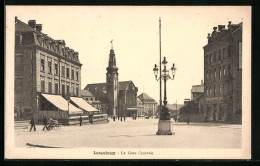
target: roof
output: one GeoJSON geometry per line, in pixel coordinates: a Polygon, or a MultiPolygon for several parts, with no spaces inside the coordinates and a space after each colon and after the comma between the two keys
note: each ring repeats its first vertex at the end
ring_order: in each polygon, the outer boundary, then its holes
{"type": "Polygon", "coordinates": [[[204,93],[204,86],[198,85],[194,85],[193,87],[192,85],[192,89],[191,92],[194,93],[204,93]]]}
{"type": "MultiPolygon", "coordinates": [[[[95,83],[91,84],[87,84],[85,88],[83,89],[88,91],[100,101],[104,103],[108,102],[107,101],[106,91],[107,91],[106,83],[95,83]]],[[[119,91],[123,91],[124,90],[128,87],[130,83],[134,83],[131,81],[122,81],[120,82],[119,83],[119,91]]]]}
{"type": "Polygon", "coordinates": [[[86,97],[93,97],[91,96],[95,97],[94,96],[90,91],[86,90],[81,90],[81,96],[86,97]]]}
{"type": "Polygon", "coordinates": [[[138,98],[143,102],[152,102],[157,103],[155,100],[145,93],[140,94],[137,98],[138,98]]]}
{"type": "Polygon", "coordinates": [[[89,104],[83,99],[78,97],[70,97],[70,101],[71,100],[78,106],[82,109],[89,112],[100,111],[98,110],[97,109],[93,107],[89,104]]]}
{"type": "MultiPolygon", "coordinates": [[[[176,104],[168,104],[167,107],[171,110],[176,110],[176,104]]],[[[178,110],[184,106],[185,105],[179,104],[177,104],[177,110],[178,110]]]]}
{"type": "Polygon", "coordinates": [[[29,26],[25,23],[21,21],[18,19],[17,20],[15,25],[15,29],[16,31],[27,32],[31,32],[31,31],[35,32],[36,30],[29,26]]]}
{"type": "MultiPolygon", "coordinates": [[[[95,91],[105,91],[106,93],[106,83],[94,83],[92,84],[87,84],[87,86],[83,89],[85,90],[89,90],[90,92],[95,91]]],[[[119,90],[125,90],[132,81],[122,81],[120,82],[119,83],[119,90]]]]}
{"type": "MultiPolygon", "coordinates": [[[[39,48],[41,48],[46,49],[62,56],[66,59],[75,62],[81,66],[82,65],[79,60],[78,53],[72,49],[66,46],[66,44],[64,40],[55,40],[50,37],[42,32],[33,28],[27,24],[18,19],[16,19],[15,24],[15,31],[16,35],[21,35],[23,36],[20,40],[19,44],[15,44],[20,46],[27,45],[31,44],[39,46],[39,48]]],[[[35,24],[37,25],[36,22],[35,20],[35,24]]]]}
{"type": "Polygon", "coordinates": [[[67,111],[68,111],[68,106],[69,108],[69,114],[81,114],[84,112],[73,105],[74,104],[69,103],[69,107],[68,105],[68,101],[61,96],[59,95],[57,95],[43,94],[41,95],[45,98],[56,107],[60,109],[60,110],[67,111]]]}

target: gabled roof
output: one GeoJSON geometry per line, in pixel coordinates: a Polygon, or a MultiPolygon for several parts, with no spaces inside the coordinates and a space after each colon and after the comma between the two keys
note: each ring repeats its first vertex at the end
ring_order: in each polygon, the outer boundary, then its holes
{"type": "Polygon", "coordinates": [[[140,94],[138,97],[142,102],[153,102],[157,103],[155,100],[145,93],[140,94]]]}
{"type": "MultiPolygon", "coordinates": [[[[85,90],[89,90],[90,92],[97,91],[101,91],[106,92],[106,83],[95,83],[93,84],[87,84],[87,86],[83,89],[85,90]]],[[[119,82],[119,90],[125,90],[129,85],[132,81],[123,81],[119,82]]]]}
{"type": "Polygon", "coordinates": [[[88,95],[88,97],[93,96],[94,97],[92,93],[90,91],[86,90],[81,90],[81,96],[87,97],[88,95]]]}

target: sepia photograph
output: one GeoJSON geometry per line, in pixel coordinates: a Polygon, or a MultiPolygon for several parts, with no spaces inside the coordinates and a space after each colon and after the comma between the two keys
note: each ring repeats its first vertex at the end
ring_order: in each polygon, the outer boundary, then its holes
{"type": "Polygon", "coordinates": [[[5,159],[11,159],[251,159],[251,153],[251,6],[246,6],[6,6],[6,14],[5,95],[5,159]]]}

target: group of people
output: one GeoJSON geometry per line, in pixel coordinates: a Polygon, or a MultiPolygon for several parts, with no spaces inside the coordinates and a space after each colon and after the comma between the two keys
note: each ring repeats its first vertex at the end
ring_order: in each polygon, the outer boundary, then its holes
{"type": "MultiPolygon", "coordinates": [[[[124,120],[125,122],[126,118],[127,117],[122,117],[118,116],[117,119],[123,121],[124,120]]],[[[111,119],[112,117],[114,122],[116,120],[116,116],[111,116],[111,119]]]]}
{"type": "MultiPolygon", "coordinates": [[[[59,122],[58,121],[51,118],[50,117],[48,121],[46,117],[43,117],[43,122],[44,128],[43,126],[43,131],[46,129],[48,132],[50,130],[51,126],[55,125],[59,122]]],[[[36,130],[36,128],[34,118],[31,118],[30,125],[31,125],[30,129],[30,133],[31,132],[33,128],[35,132],[36,130]]]]}

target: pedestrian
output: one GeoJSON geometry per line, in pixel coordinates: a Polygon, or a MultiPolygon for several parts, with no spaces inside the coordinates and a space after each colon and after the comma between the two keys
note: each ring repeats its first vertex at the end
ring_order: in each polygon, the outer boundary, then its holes
{"type": "Polygon", "coordinates": [[[43,117],[43,122],[44,126],[43,131],[45,130],[45,127],[48,132],[48,128],[47,123],[48,125],[47,118],[45,117],[43,117]]]}
{"type": "Polygon", "coordinates": [[[122,122],[122,118],[121,116],[121,120],[122,122]]]}
{"type": "Polygon", "coordinates": [[[124,115],[124,117],[124,122],[126,119],[124,115]]]}
{"type": "Polygon", "coordinates": [[[80,123],[80,127],[82,124],[82,116],[81,114],[79,119],[80,123]]]}
{"type": "Polygon", "coordinates": [[[33,127],[35,132],[36,131],[35,122],[34,123],[34,118],[32,117],[30,122],[31,126],[30,131],[30,133],[33,127]]]}
{"type": "Polygon", "coordinates": [[[115,121],[115,116],[113,116],[113,121],[115,121]]]}
{"type": "Polygon", "coordinates": [[[187,124],[191,123],[190,122],[189,116],[187,119],[187,124]]]}
{"type": "Polygon", "coordinates": [[[118,115],[118,121],[120,117],[118,115]]]}

